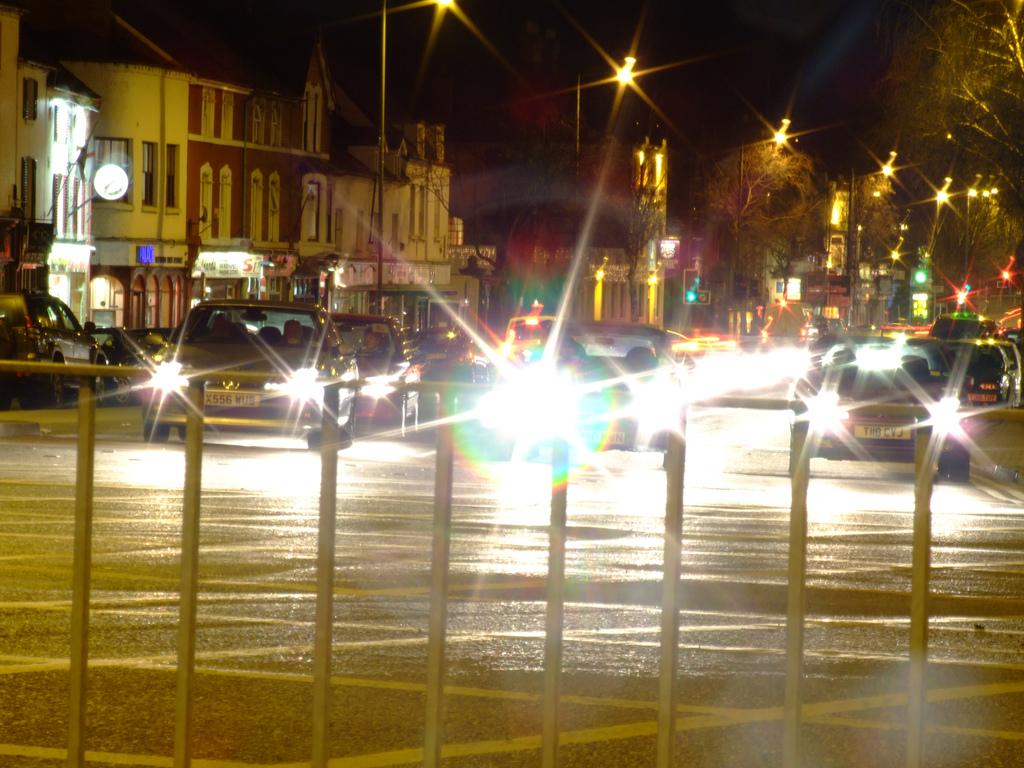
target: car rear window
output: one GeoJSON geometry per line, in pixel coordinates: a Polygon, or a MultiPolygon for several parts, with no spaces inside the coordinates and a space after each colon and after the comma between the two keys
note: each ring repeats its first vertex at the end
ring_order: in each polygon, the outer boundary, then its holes
{"type": "Polygon", "coordinates": [[[194,308],[188,318],[186,340],[191,342],[200,341],[204,343],[242,343],[259,338],[271,345],[276,345],[291,335],[294,328],[301,343],[306,343],[318,333],[316,314],[296,307],[296,310],[245,306],[218,305],[194,308]]]}

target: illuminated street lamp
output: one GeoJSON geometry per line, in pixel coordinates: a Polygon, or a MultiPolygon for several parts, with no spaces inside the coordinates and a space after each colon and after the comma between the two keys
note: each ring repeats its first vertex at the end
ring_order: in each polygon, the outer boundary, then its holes
{"type": "Polygon", "coordinates": [[[895,150],[889,152],[889,158],[887,162],[882,165],[881,172],[887,178],[892,176],[894,172],[893,163],[897,155],[895,150]]]}
{"type": "Polygon", "coordinates": [[[634,79],[633,71],[636,61],[635,57],[631,56],[625,57],[623,66],[616,71],[616,78],[622,86],[631,85],[634,79]]]}
{"type": "Polygon", "coordinates": [[[949,202],[949,194],[948,189],[952,181],[951,177],[945,177],[943,187],[936,192],[936,203],[940,206],[949,202]]]}
{"type": "Polygon", "coordinates": [[[783,118],[780,127],[774,134],[773,138],[776,144],[781,146],[787,142],[788,138],[787,130],[791,122],[789,118],[783,118]]]}

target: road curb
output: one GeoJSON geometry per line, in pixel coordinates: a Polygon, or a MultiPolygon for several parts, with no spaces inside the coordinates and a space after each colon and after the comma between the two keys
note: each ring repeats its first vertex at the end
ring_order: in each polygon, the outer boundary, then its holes
{"type": "Polygon", "coordinates": [[[35,422],[0,422],[0,437],[6,437],[28,435],[37,435],[41,434],[40,424],[35,422]]]}

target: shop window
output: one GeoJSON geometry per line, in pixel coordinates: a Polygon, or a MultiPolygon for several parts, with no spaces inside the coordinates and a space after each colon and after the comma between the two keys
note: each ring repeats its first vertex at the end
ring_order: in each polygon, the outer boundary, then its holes
{"type": "Polygon", "coordinates": [[[164,276],[161,282],[161,287],[158,302],[158,312],[159,320],[158,325],[161,327],[168,327],[172,325],[172,290],[171,281],[168,276],[164,276]]]}
{"type": "Polygon", "coordinates": [[[150,274],[146,282],[145,295],[145,304],[146,308],[145,319],[145,323],[146,327],[153,327],[157,326],[159,299],[159,292],[157,278],[150,274]]]}

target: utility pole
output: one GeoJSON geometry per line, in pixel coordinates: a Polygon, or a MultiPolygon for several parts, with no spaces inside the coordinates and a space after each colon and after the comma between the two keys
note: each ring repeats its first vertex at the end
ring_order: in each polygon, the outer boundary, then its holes
{"type": "Polygon", "coordinates": [[[386,114],[386,34],[387,0],[382,0],[381,27],[381,60],[379,134],[377,184],[378,227],[377,236],[376,305],[377,314],[384,315],[383,294],[383,262],[384,240],[384,157],[386,146],[385,124],[386,114]]]}

